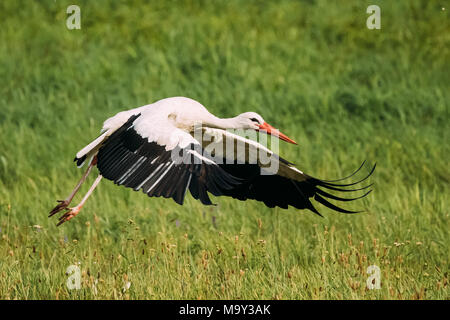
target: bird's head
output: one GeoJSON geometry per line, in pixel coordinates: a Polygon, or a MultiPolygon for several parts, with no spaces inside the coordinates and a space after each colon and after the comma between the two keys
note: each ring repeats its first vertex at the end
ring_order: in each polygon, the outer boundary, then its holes
{"type": "Polygon", "coordinates": [[[280,139],[293,144],[297,144],[296,142],[288,137],[272,126],[265,122],[263,118],[258,113],[252,112],[246,112],[239,115],[235,118],[237,123],[238,127],[244,129],[252,129],[265,132],[270,135],[276,136],[280,139]]]}

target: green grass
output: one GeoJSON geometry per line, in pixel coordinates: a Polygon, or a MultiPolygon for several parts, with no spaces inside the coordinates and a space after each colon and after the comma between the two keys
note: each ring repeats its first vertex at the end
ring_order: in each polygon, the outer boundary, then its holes
{"type": "Polygon", "coordinates": [[[74,1],[1,1],[0,10],[0,299],[428,299],[449,299],[449,166],[450,38],[449,7],[442,11],[442,1],[348,1],[344,4],[325,1],[164,1],[140,2],[77,1],[81,8],[82,29],[70,31],[65,27],[66,7],[74,1]],[[72,162],[74,154],[97,135],[104,120],[119,111],[144,105],[169,96],[187,96],[197,100],[218,116],[229,117],[245,111],[256,111],[298,142],[299,146],[280,143],[280,155],[296,162],[300,169],[319,178],[334,179],[350,173],[365,159],[378,165],[372,179],[376,188],[370,196],[348,207],[366,210],[358,215],[336,214],[318,205],[325,219],[306,211],[270,209],[254,201],[243,202],[225,198],[216,198],[217,207],[204,207],[189,195],[183,207],[170,200],[152,198],[103,180],[78,217],[57,229],[56,218],[47,219],[48,211],[73,188],[81,173],[72,162]],[[67,290],[65,268],[78,262],[82,272],[82,290],[67,290]],[[366,7],[371,4],[381,5],[381,30],[366,29],[366,7]],[[381,290],[366,290],[366,267],[377,264],[381,270],[381,290]],[[122,291],[125,282],[131,282],[129,290],[122,291]]]}

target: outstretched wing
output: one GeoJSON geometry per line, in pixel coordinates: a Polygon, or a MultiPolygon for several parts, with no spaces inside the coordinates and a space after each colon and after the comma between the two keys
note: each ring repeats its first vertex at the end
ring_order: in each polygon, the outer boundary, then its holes
{"type": "MultiPolygon", "coordinates": [[[[242,182],[232,188],[224,191],[224,195],[240,200],[253,199],[262,202],[269,207],[276,207],[287,208],[291,206],[300,209],[308,209],[320,215],[310,200],[312,199],[333,210],[344,213],[357,213],[338,207],[326,199],[344,202],[352,201],[363,197],[369,194],[371,189],[358,197],[350,198],[342,198],[323,190],[324,189],[342,192],[352,192],[368,189],[371,185],[351,189],[347,188],[356,185],[367,179],[374,171],[375,165],[368,175],[359,181],[348,184],[334,183],[343,180],[331,181],[326,181],[314,178],[302,172],[291,163],[283,159],[259,143],[224,130],[204,127],[200,129],[202,135],[203,147],[210,152],[215,160],[223,170],[234,177],[240,178],[242,182]]],[[[343,179],[348,179],[359,171],[364,164],[350,176],[343,179]]]]}
{"type": "MultiPolygon", "coordinates": [[[[341,198],[322,189],[343,192],[350,192],[368,189],[371,185],[353,189],[348,188],[364,181],[373,173],[375,166],[365,178],[357,182],[346,184],[316,179],[302,172],[291,163],[283,159],[259,143],[224,130],[204,127],[200,128],[200,138],[196,138],[166,122],[163,124],[153,121],[151,128],[140,113],[132,116],[103,143],[97,154],[98,168],[102,175],[118,184],[137,190],[141,190],[150,196],[173,198],[177,203],[182,204],[188,188],[195,199],[199,199],[204,204],[212,204],[207,192],[217,196],[229,196],[240,200],[253,199],[262,202],[269,207],[287,208],[291,206],[300,209],[308,209],[320,215],[312,203],[312,199],[333,210],[345,213],[356,213],[337,206],[327,200],[352,201],[368,195],[370,190],[360,196],[353,198],[341,198]]],[[[361,166],[353,175],[360,171],[361,166]]],[[[198,129],[192,135],[198,134],[198,129]]]]}
{"type": "MultiPolygon", "coordinates": [[[[117,184],[132,188],[136,191],[141,190],[149,196],[172,198],[178,203],[182,204],[188,188],[195,199],[199,199],[203,204],[212,204],[207,192],[217,196],[223,195],[225,191],[229,190],[241,182],[228,173],[215,163],[202,154],[200,144],[188,134],[176,127],[170,128],[171,146],[163,145],[157,139],[159,133],[151,132],[142,133],[136,130],[135,126],[142,120],[139,114],[133,116],[121,127],[111,135],[101,147],[97,155],[98,162],[97,166],[101,175],[117,184]],[[155,142],[148,139],[150,135],[154,138],[155,142]]],[[[167,127],[161,134],[169,134],[167,127]]],[[[148,130],[159,130],[157,126],[148,130]]]]}

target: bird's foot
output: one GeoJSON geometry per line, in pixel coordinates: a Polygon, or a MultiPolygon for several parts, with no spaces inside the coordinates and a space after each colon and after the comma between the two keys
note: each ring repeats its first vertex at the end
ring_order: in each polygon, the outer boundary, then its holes
{"type": "Polygon", "coordinates": [[[58,221],[57,226],[59,226],[65,222],[70,220],[76,216],[80,212],[81,208],[81,206],[75,206],[77,207],[70,208],[66,208],[67,211],[59,218],[59,223],[58,221]]]}
{"type": "Polygon", "coordinates": [[[62,210],[67,209],[67,208],[70,203],[71,202],[67,199],[64,200],[58,200],[56,201],[60,203],[57,206],[51,210],[48,217],[50,217],[59,212],[62,210]]]}

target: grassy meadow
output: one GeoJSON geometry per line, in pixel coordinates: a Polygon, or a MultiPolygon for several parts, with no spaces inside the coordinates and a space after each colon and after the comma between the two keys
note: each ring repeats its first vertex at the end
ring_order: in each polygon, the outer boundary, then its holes
{"type": "MultiPolygon", "coordinates": [[[[435,1],[240,1],[236,0],[218,1],[8,1],[0,1],[0,299],[449,299],[449,275],[450,89],[450,7],[442,9],[443,2],[435,1]],[[46,217],[58,200],[66,197],[83,172],[72,163],[75,153],[97,136],[104,120],[122,110],[133,108],[170,96],[185,96],[198,100],[217,116],[230,117],[246,111],[256,111],[300,144],[296,146],[280,142],[280,155],[296,163],[301,170],[320,179],[336,179],[351,173],[366,159],[365,173],[376,161],[377,167],[371,179],[375,190],[366,198],[345,206],[366,211],[355,215],[337,214],[316,203],[324,219],[308,211],[271,209],[257,202],[214,197],[217,206],[205,207],[188,195],[183,207],[170,200],[150,197],[103,180],[78,217],[56,228],[57,218],[46,217]],[[67,7],[72,3],[81,7],[81,30],[66,29],[67,7]],[[381,30],[366,29],[367,7],[372,4],[381,6],[381,30]],[[66,270],[72,264],[81,269],[81,290],[68,290],[66,270]],[[381,289],[370,290],[366,288],[368,265],[380,267],[381,289]]],[[[93,173],[73,202],[77,203],[96,177],[93,173]]]]}

